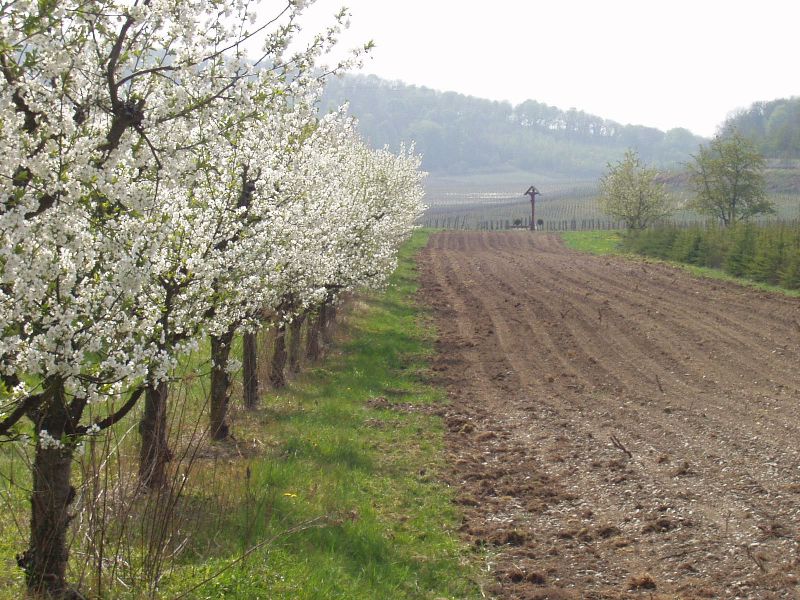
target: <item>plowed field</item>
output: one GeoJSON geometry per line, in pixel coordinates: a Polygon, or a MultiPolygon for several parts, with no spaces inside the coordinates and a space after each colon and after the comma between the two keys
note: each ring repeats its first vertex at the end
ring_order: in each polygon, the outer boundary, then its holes
{"type": "Polygon", "coordinates": [[[800,598],[800,301],[731,284],[697,279],[669,266],[576,253],[565,248],[558,237],[528,232],[453,232],[434,235],[421,256],[422,296],[431,308],[440,334],[433,372],[452,398],[445,415],[450,468],[448,478],[465,510],[464,537],[488,548],[495,581],[486,592],[499,598],[800,598]]]}

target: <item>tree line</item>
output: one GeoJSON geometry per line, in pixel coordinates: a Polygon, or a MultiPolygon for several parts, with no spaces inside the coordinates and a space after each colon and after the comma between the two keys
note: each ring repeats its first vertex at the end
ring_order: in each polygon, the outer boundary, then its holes
{"type": "Polygon", "coordinates": [[[384,80],[372,75],[348,75],[328,81],[323,99],[323,109],[349,101],[351,111],[359,118],[360,132],[376,147],[398,148],[401,143],[413,140],[423,157],[423,167],[431,172],[448,174],[516,168],[535,172],[592,179],[602,173],[607,163],[620,158],[628,148],[633,148],[646,160],[663,167],[686,160],[703,139],[680,127],[666,132],[650,127],[622,124],[574,109],[564,110],[532,100],[513,106],[507,102],[500,102],[384,80]]]}
{"type": "Polygon", "coordinates": [[[410,149],[373,150],[364,143],[344,108],[318,113],[322,79],[359,61],[365,47],[325,72],[317,64],[334,46],[347,15],[342,11],[331,25],[300,48],[293,42],[306,1],[288,0],[267,19],[258,3],[189,1],[43,0],[0,5],[0,145],[4,158],[0,171],[0,382],[0,440],[32,449],[30,537],[17,558],[31,593],[50,598],[80,598],[68,582],[68,531],[76,490],[72,481],[73,458],[83,442],[130,418],[134,408],[141,406],[139,479],[144,490],[164,486],[170,454],[166,429],[171,377],[179,361],[208,340],[211,348],[210,437],[224,440],[229,434],[231,347],[235,335],[273,326],[279,333],[308,316],[328,312],[347,291],[382,284],[395,265],[397,246],[407,237],[422,207],[420,160],[410,149]],[[244,56],[244,45],[261,36],[259,58],[244,56]]]}

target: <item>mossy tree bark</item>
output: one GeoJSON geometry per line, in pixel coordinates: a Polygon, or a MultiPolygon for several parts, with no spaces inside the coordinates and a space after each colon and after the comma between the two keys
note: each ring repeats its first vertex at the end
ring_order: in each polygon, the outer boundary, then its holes
{"type": "Polygon", "coordinates": [[[227,420],[229,400],[230,377],[227,368],[232,342],[236,329],[232,327],[220,336],[211,336],[211,354],[212,364],[211,373],[210,426],[209,430],[211,438],[218,441],[228,439],[230,432],[227,420]]]}
{"type": "Polygon", "coordinates": [[[306,314],[302,313],[294,318],[289,327],[288,364],[289,373],[295,374],[299,373],[302,360],[301,352],[302,344],[302,333],[303,325],[306,319],[306,314]]]}
{"type": "Polygon", "coordinates": [[[280,389],[286,386],[285,368],[287,361],[286,336],[286,323],[280,318],[275,327],[275,336],[272,357],[270,363],[270,372],[269,379],[271,386],[275,389],[280,389]]]}
{"type": "Polygon", "coordinates": [[[246,332],[243,336],[243,398],[244,406],[248,409],[253,410],[257,408],[259,404],[259,385],[257,367],[257,334],[254,332],[246,332]]]}
{"type": "Polygon", "coordinates": [[[321,326],[321,308],[318,308],[315,312],[310,314],[308,318],[308,322],[306,348],[306,358],[313,362],[319,360],[322,354],[321,326]]]}
{"type": "Polygon", "coordinates": [[[69,508],[75,496],[75,488],[71,485],[72,445],[60,443],[71,428],[72,419],[61,381],[53,380],[48,385],[48,397],[43,408],[33,419],[37,433],[47,431],[47,440],[40,437],[36,445],[31,496],[31,527],[29,548],[18,559],[18,563],[25,571],[28,590],[37,597],[56,598],[80,597],[75,592],[71,592],[66,580],[68,553],[67,537],[69,524],[72,518],[69,508]],[[54,446],[47,442],[52,439],[58,441],[54,446]]]}
{"type": "Polygon", "coordinates": [[[167,381],[162,381],[157,383],[150,383],[146,388],[143,414],[139,427],[141,438],[139,470],[140,483],[145,487],[151,489],[161,489],[167,484],[167,464],[172,458],[172,453],[169,447],[167,432],[167,408],[169,388],[167,381]]]}

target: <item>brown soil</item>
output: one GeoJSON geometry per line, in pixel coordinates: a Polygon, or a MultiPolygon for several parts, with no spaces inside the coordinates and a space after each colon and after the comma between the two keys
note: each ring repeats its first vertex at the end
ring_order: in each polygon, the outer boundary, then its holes
{"type": "Polygon", "coordinates": [[[422,296],[433,311],[439,335],[434,377],[447,388],[452,401],[445,414],[450,470],[448,478],[464,511],[463,536],[486,549],[495,581],[487,592],[500,598],[539,599],[664,598],[800,598],[800,301],[731,284],[697,279],[669,266],[576,253],[565,248],[558,237],[528,232],[491,233],[453,232],[434,235],[421,256],[422,296]]]}

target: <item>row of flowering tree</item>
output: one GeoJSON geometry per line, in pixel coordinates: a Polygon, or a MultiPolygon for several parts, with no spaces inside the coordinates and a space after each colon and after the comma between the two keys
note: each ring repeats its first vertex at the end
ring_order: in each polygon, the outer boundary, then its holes
{"type": "Polygon", "coordinates": [[[255,332],[267,318],[280,329],[359,286],[381,283],[394,266],[395,253],[421,209],[420,161],[410,152],[371,151],[363,144],[343,110],[318,118],[315,105],[322,76],[316,62],[334,45],[344,15],[297,51],[292,42],[304,3],[297,0],[269,5],[223,0],[16,0],[0,3],[0,150],[0,237],[0,436],[7,441],[33,439],[30,540],[18,559],[31,592],[54,597],[70,597],[67,573],[70,506],[75,496],[70,469],[80,440],[117,424],[141,404],[141,447],[139,475],[145,487],[163,486],[170,453],[166,437],[167,384],[179,358],[209,338],[212,352],[211,436],[226,437],[230,345],[236,331],[255,332]],[[263,55],[246,60],[243,48],[259,35],[263,55]]]}

